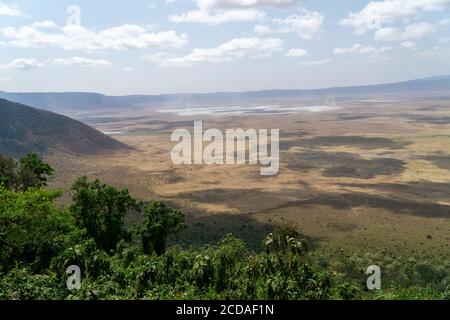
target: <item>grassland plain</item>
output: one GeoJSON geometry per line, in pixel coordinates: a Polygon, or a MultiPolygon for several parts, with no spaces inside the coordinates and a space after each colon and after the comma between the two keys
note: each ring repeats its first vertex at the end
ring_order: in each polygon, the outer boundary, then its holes
{"type": "MultiPolygon", "coordinates": [[[[82,173],[120,188],[128,188],[133,196],[145,201],[161,199],[182,210],[187,215],[188,229],[171,241],[185,246],[201,246],[219,239],[230,232],[243,239],[253,248],[260,248],[260,240],[278,223],[295,224],[315,248],[314,256],[323,264],[332,267],[337,274],[363,281],[365,268],[373,264],[380,265],[387,284],[392,280],[410,285],[424,286],[432,282],[443,286],[450,284],[450,171],[448,165],[450,158],[450,127],[445,120],[450,116],[448,100],[430,97],[399,98],[394,97],[361,101],[355,99],[338,102],[339,109],[333,111],[290,114],[254,114],[217,116],[211,115],[178,116],[151,111],[138,117],[128,117],[122,114],[88,116],[83,120],[101,131],[118,133],[113,137],[136,149],[104,157],[48,154],[46,158],[56,169],[57,174],[50,186],[64,190],[63,203],[69,200],[71,182],[82,173]],[[223,129],[230,128],[281,128],[281,172],[275,177],[260,177],[258,166],[174,166],[170,160],[170,133],[176,128],[192,129],[194,120],[203,120],[205,127],[223,129]]],[[[140,220],[139,216],[131,215],[127,218],[130,223],[140,220]]]]}

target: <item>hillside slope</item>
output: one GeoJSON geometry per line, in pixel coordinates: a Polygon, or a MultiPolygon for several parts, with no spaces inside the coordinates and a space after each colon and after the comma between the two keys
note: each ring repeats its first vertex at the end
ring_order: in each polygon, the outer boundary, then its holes
{"type": "Polygon", "coordinates": [[[40,110],[6,100],[0,98],[0,153],[16,157],[20,156],[32,151],[40,154],[57,150],[73,154],[86,155],[102,154],[114,151],[131,149],[130,147],[82,123],[67,117],[56,114],[51,112],[40,110]]]}

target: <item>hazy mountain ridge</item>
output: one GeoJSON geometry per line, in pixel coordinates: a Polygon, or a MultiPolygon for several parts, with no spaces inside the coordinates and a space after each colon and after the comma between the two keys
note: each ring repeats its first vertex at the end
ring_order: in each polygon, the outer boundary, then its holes
{"type": "Polygon", "coordinates": [[[131,149],[128,146],[82,123],[67,117],[47,111],[36,109],[31,107],[6,100],[0,98],[0,153],[9,155],[14,157],[18,157],[32,151],[40,154],[56,150],[74,154],[85,155],[101,154],[113,151],[131,149]]]}
{"type": "Polygon", "coordinates": [[[22,93],[0,92],[0,98],[6,99],[45,110],[61,112],[69,110],[76,111],[85,111],[95,109],[143,107],[186,106],[198,106],[206,104],[234,104],[255,103],[270,100],[283,100],[307,98],[327,98],[353,96],[365,96],[376,95],[437,93],[445,91],[450,93],[450,75],[386,84],[318,89],[304,90],[271,90],[240,92],[221,92],[201,94],[175,94],[153,95],[108,96],[103,94],[78,92],[56,93],[22,93]]]}

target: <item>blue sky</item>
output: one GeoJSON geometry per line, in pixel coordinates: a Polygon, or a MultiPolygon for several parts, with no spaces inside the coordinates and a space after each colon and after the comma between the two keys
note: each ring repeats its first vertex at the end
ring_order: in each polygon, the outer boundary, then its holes
{"type": "Polygon", "coordinates": [[[390,0],[368,1],[342,0],[338,1],[266,0],[98,0],[94,1],[80,0],[0,1],[0,91],[89,91],[116,95],[191,92],[239,91],[270,89],[314,88],[391,82],[450,73],[450,0],[390,0]]]}

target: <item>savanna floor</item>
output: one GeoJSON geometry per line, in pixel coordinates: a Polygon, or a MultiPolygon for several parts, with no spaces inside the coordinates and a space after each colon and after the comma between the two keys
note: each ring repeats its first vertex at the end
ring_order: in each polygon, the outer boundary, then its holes
{"type": "MultiPolygon", "coordinates": [[[[230,232],[244,239],[255,249],[260,248],[260,241],[279,223],[295,224],[316,249],[315,253],[328,265],[344,258],[346,268],[356,268],[359,272],[371,264],[377,264],[393,272],[405,261],[423,261],[450,271],[450,132],[450,102],[434,97],[391,98],[338,101],[339,110],[320,112],[306,112],[294,114],[265,114],[176,116],[149,111],[138,116],[118,114],[105,116],[97,115],[84,119],[87,123],[105,132],[118,132],[114,137],[136,149],[130,152],[99,157],[79,157],[71,155],[49,154],[46,159],[58,170],[50,186],[64,191],[63,204],[70,199],[70,185],[77,176],[84,175],[127,189],[140,200],[162,199],[179,208],[186,214],[189,228],[172,241],[185,246],[196,246],[210,243],[230,232]],[[278,176],[262,177],[258,166],[176,166],[171,163],[170,152],[175,143],[170,142],[171,132],[178,127],[192,129],[194,120],[203,120],[205,128],[280,128],[281,167],[278,176]]],[[[129,223],[138,220],[139,216],[129,216],[129,223]]]]}

